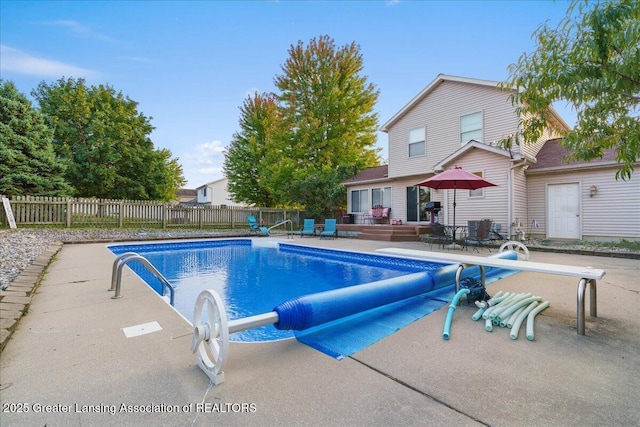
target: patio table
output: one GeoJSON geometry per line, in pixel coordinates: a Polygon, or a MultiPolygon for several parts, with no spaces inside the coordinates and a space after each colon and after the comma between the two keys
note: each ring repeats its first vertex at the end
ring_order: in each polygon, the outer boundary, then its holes
{"type": "Polygon", "coordinates": [[[461,249],[464,248],[464,244],[459,242],[461,241],[456,237],[459,229],[461,232],[462,230],[461,235],[465,234],[466,235],[467,226],[445,225],[444,227],[447,233],[451,236],[452,236],[454,242],[461,245],[461,249]]]}

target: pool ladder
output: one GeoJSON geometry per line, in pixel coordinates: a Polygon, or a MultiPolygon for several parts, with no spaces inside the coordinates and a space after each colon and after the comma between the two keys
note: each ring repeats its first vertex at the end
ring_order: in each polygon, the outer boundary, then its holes
{"type": "MultiPolygon", "coordinates": [[[[272,226],[268,228],[268,232],[275,228],[280,226],[284,226],[288,223],[290,224],[290,229],[287,233],[287,237],[289,240],[289,238],[293,239],[293,223],[290,219],[286,219],[280,222],[279,222],[272,226]]],[[[286,227],[285,226],[285,231],[286,231],[286,227]]]]}
{"type": "Polygon", "coordinates": [[[122,271],[124,267],[128,262],[137,260],[153,274],[163,285],[163,297],[165,293],[165,289],[169,290],[171,306],[174,306],[175,290],[169,281],[144,257],[134,252],[128,252],[120,255],[116,258],[113,264],[111,284],[109,291],[115,291],[115,294],[111,297],[114,299],[122,298],[121,291],[122,271]]]}

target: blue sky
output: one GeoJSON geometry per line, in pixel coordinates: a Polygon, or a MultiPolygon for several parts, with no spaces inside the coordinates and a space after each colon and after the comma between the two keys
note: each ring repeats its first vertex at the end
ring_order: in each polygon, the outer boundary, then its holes
{"type": "MultiPolygon", "coordinates": [[[[188,188],[193,188],[222,177],[223,151],[238,128],[239,108],[250,93],[276,91],[273,82],[287,58],[290,46],[323,35],[329,35],[339,47],[354,42],[358,44],[364,61],[363,73],[381,92],[375,109],[382,125],[434,79],[439,73],[498,81],[508,78],[507,67],[523,54],[535,50],[531,34],[545,20],[554,26],[565,16],[568,3],[564,1],[336,1],[322,2],[300,1],[31,1],[1,0],[0,5],[0,78],[14,82],[20,91],[27,95],[42,81],[53,83],[61,77],[85,78],[89,85],[108,84],[138,103],[139,111],[152,118],[151,123],[156,128],[151,137],[156,147],[170,149],[183,166],[188,188]]],[[[575,114],[558,106],[558,113],[572,126],[575,121],[575,114]]],[[[378,145],[383,148],[382,157],[386,158],[387,134],[378,133],[378,145]]]]}

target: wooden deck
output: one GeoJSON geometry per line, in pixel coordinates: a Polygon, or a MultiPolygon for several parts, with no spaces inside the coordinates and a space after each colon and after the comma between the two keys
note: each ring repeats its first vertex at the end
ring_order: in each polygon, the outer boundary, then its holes
{"type": "Polygon", "coordinates": [[[365,224],[337,224],[338,237],[357,237],[357,239],[383,241],[420,241],[420,234],[430,234],[430,227],[427,225],[403,225],[373,224],[369,225],[365,224]]]}

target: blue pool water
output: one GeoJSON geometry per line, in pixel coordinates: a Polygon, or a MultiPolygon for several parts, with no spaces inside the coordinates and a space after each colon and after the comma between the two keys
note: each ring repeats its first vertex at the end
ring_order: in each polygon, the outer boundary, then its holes
{"type": "MultiPolygon", "coordinates": [[[[202,290],[213,289],[224,298],[229,320],[270,312],[280,303],[299,296],[396,277],[412,273],[441,268],[443,264],[419,260],[412,260],[352,252],[314,248],[274,242],[262,246],[258,238],[253,246],[250,238],[212,241],[123,245],[115,245],[108,247],[116,256],[125,252],[135,252],[145,257],[175,286],[175,308],[186,318],[192,321],[195,300],[202,290]]],[[[293,331],[279,330],[270,325],[232,334],[229,338],[234,341],[266,341],[294,337],[293,331]]],[[[162,288],[160,282],[137,262],[131,262],[129,266],[160,294],[162,288]]],[[[438,307],[445,303],[447,299],[443,299],[438,307]]]]}

